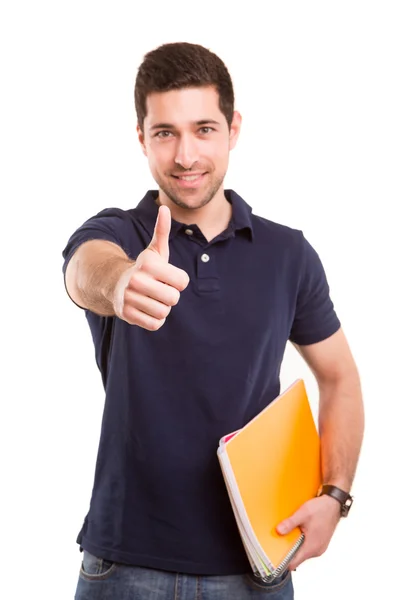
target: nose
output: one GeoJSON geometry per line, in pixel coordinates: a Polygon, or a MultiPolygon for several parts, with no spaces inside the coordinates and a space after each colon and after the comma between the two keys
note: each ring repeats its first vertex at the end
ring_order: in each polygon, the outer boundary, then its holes
{"type": "Polygon", "coordinates": [[[190,169],[194,163],[196,163],[198,159],[198,150],[197,146],[196,141],[191,135],[181,135],[178,144],[176,151],[175,162],[181,166],[186,169],[190,169]]]}

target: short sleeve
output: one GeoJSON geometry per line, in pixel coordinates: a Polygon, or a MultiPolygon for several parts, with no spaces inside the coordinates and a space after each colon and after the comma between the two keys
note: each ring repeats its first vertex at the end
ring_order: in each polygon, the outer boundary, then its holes
{"type": "Polygon", "coordinates": [[[325,271],[319,256],[315,250],[302,234],[301,238],[302,249],[301,254],[302,258],[301,263],[300,279],[298,289],[294,319],[292,325],[289,340],[299,345],[306,345],[316,343],[329,337],[339,329],[341,325],[334,308],[330,295],[330,291],[325,271]]]}
{"type": "Polygon", "coordinates": [[[129,238],[132,234],[132,223],[122,210],[117,208],[109,208],[100,212],[83,223],[71,236],[67,244],[62,253],[64,260],[62,268],[64,275],[68,264],[74,253],[81,244],[87,241],[96,239],[108,241],[112,242],[118,245],[129,255],[129,238]]]}

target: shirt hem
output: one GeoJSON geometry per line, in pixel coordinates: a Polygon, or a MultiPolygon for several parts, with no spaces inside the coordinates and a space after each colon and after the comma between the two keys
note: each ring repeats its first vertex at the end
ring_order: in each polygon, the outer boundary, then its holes
{"type": "Polygon", "coordinates": [[[250,563],[246,569],[245,562],[227,564],[218,566],[209,564],[175,559],[168,559],[160,557],[125,552],[99,546],[93,543],[84,537],[79,543],[81,550],[85,550],[93,555],[111,562],[121,563],[127,565],[158,569],[173,572],[194,575],[214,575],[218,576],[235,575],[240,575],[251,571],[250,563]]]}

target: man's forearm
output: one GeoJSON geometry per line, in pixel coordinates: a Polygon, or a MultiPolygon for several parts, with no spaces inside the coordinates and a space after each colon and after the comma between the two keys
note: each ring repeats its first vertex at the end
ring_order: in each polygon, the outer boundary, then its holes
{"type": "Polygon", "coordinates": [[[79,305],[97,314],[104,316],[110,316],[115,314],[113,306],[113,291],[122,273],[134,264],[118,246],[101,240],[94,240],[84,244],[78,249],[68,265],[66,276],[66,284],[69,295],[79,305]]]}
{"type": "Polygon", "coordinates": [[[350,491],[356,471],[358,461],[361,448],[364,430],[364,413],[360,381],[357,372],[342,377],[336,381],[319,383],[320,397],[319,422],[319,429],[321,441],[321,453],[323,482],[335,485],[345,490],[350,491]]]}

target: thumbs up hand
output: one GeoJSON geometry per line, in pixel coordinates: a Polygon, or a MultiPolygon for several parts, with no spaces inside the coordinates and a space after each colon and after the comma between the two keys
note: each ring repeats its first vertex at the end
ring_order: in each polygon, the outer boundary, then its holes
{"type": "Polygon", "coordinates": [[[180,298],[180,294],[187,286],[189,282],[189,277],[185,271],[169,264],[169,235],[171,227],[171,214],[169,208],[165,206],[160,206],[152,240],[147,248],[139,254],[134,265],[123,272],[115,287],[113,299],[113,304],[115,315],[131,324],[139,326],[150,331],[156,331],[163,325],[172,307],[177,304],[180,298]]]}
{"type": "Polygon", "coordinates": [[[156,223],[152,239],[148,247],[148,249],[159,254],[167,263],[169,260],[169,237],[171,226],[171,214],[169,208],[165,206],[160,206],[156,223]]]}

